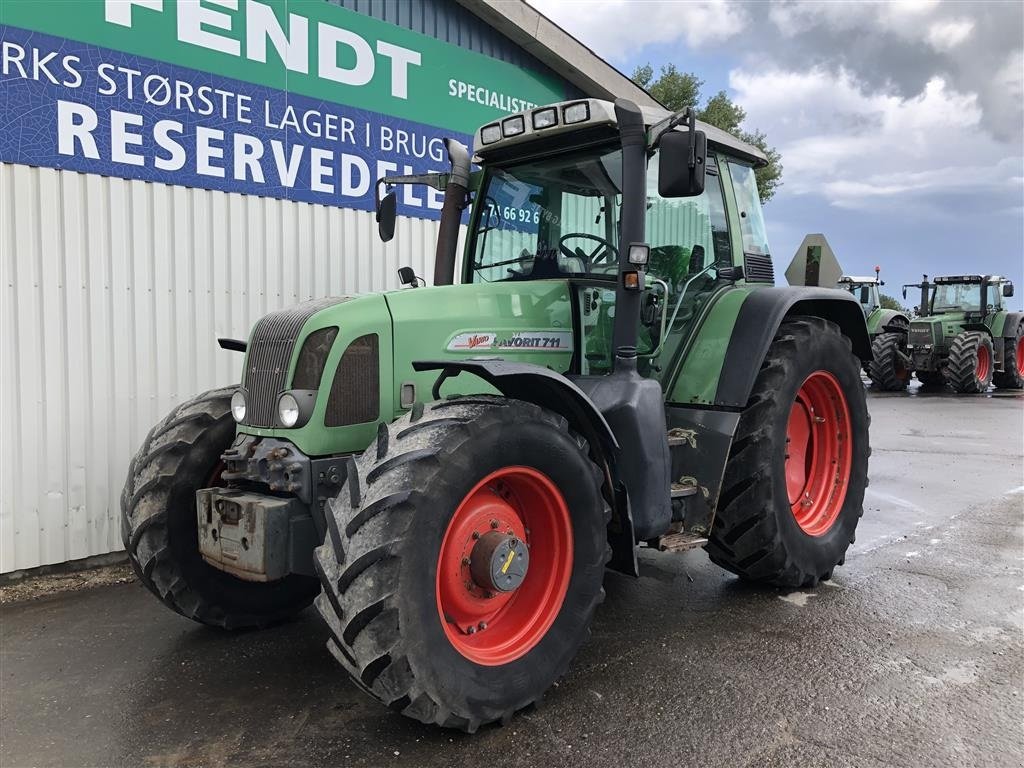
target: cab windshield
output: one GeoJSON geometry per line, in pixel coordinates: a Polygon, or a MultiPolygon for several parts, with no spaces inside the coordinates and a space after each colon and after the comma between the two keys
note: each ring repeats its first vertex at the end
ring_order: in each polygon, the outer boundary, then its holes
{"type": "Polygon", "coordinates": [[[957,311],[981,311],[981,285],[977,283],[942,283],[935,286],[932,302],[932,312],[957,311]]]}
{"type": "MultiPolygon", "coordinates": [[[[605,146],[490,169],[476,202],[480,209],[468,254],[470,278],[473,282],[581,277],[612,278],[617,274],[621,207],[621,150],[615,146],[605,146]]],[[[648,162],[646,233],[651,249],[650,272],[673,286],[688,275],[718,261],[731,262],[725,207],[713,157],[709,155],[705,192],[697,198],[666,199],[658,196],[657,154],[648,162]]]]}

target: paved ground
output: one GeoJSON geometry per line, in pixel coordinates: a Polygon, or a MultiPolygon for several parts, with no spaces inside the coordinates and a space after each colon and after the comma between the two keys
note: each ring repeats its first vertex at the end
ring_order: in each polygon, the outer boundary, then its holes
{"type": "Polygon", "coordinates": [[[858,543],[830,586],[788,594],[747,588],[709,564],[702,552],[647,556],[640,581],[609,575],[606,600],[588,643],[569,674],[537,709],[519,716],[511,725],[465,736],[418,725],[379,707],[352,686],[324,648],[325,632],[312,611],[291,624],[261,633],[230,635],[204,629],[166,611],[137,584],[118,584],[2,608],[0,763],[4,766],[266,765],[403,766],[706,766],[1019,766],[1024,764],[1024,471],[1022,464],[1024,397],[870,396],[873,425],[872,481],[858,543]]]}

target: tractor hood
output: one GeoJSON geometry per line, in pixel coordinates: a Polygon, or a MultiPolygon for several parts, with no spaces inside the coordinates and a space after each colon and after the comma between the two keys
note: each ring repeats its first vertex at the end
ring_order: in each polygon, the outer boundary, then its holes
{"type": "MultiPolygon", "coordinates": [[[[263,317],[255,326],[249,340],[241,384],[248,405],[238,433],[288,439],[309,457],[361,451],[371,442],[381,421],[392,421],[416,401],[429,401],[437,372],[414,372],[413,361],[494,357],[537,364],[562,372],[570,368],[575,343],[568,286],[565,280],[471,284],[407,289],[387,293],[313,300],[263,317]],[[278,415],[278,400],[285,391],[293,394],[303,407],[299,423],[291,428],[282,427],[278,415]]],[[[491,390],[483,382],[466,375],[445,384],[443,395],[491,390]]]]}
{"type": "MultiPolygon", "coordinates": [[[[565,280],[469,284],[400,290],[385,295],[393,322],[395,402],[409,408],[410,399],[429,401],[437,372],[415,372],[411,366],[414,361],[490,357],[540,365],[563,373],[569,369],[575,347],[569,289],[565,280]]],[[[492,391],[482,382],[466,376],[446,383],[443,393],[492,391]]]]}

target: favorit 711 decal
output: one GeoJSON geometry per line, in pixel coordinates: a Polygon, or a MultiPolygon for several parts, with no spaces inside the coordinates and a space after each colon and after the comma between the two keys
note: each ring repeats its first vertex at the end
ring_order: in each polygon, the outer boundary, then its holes
{"type": "Polygon", "coordinates": [[[518,349],[528,349],[532,351],[544,351],[561,352],[572,351],[573,345],[572,332],[563,330],[540,330],[521,332],[487,332],[483,331],[459,333],[451,338],[446,348],[449,351],[484,351],[518,349]]]}

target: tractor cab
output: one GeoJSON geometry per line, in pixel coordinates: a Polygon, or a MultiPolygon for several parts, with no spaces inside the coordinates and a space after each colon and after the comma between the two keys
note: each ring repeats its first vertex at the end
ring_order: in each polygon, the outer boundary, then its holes
{"type": "MultiPolygon", "coordinates": [[[[466,176],[469,212],[459,282],[511,295],[533,293],[556,280],[562,288],[549,313],[552,327],[573,328],[572,353],[560,370],[567,375],[591,376],[612,373],[618,346],[635,346],[640,373],[658,380],[666,391],[677,389],[687,342],[702,311],[717,295],[732,288],[774,283],[774,275],[754,170],[766,161],[762,151],[692,117],[646,108],[627,114],[609,102],[592,99],[564,103],[515,114],[480,128],[475,137],[473,159],[480,169],[466,176]],[[623,142],[623,117],[631,121],[639,141],[633,158],[623,142]],[[638,188],[629,193],[630,175],[638,177],[638,188]]],[[[454,253],[443,253],[439,242],[434,285],[455,282],[454,253]]],[[[423,182],[445,189],[452,176],[382,178],[382,186],[423,182]]],[[[522,338],[519,344],[550,344],[555,338],[563,351],[571,345],[558,334],[522,338]]],[[[386,194],[380,209],[385,223],[393,214],[386,194]]],[[[691,380],[680,397],[699,397],[691,380]]],[[[490,329],[479,327],[475,336],[489,339],[490,329]]],[[[457,238],[441,236],[447,247],[457,238]]],[[[381,232],[389,237],[390,223],[381,232]]]]}
{"type": "Polygon", "coordinates": [[[1013,296],[1013,282],[996,275],[960,275],[956,276],[942,276],[934,278],[927,315],[947,315],[962,314],[966,320],[976,319],[980,320],[990,313],[999,311],[1002,307],[1002,298],[1013,296]]]}
{"type": "Polygon", "coordinates": [[[884,284],[877,275],[872,277],[862,276],[841,276],[836,287],[850,292],[859,302],[864,312],[865,316],[869,316],[872,312],[881,307],[880,288],[884,284]]]}

